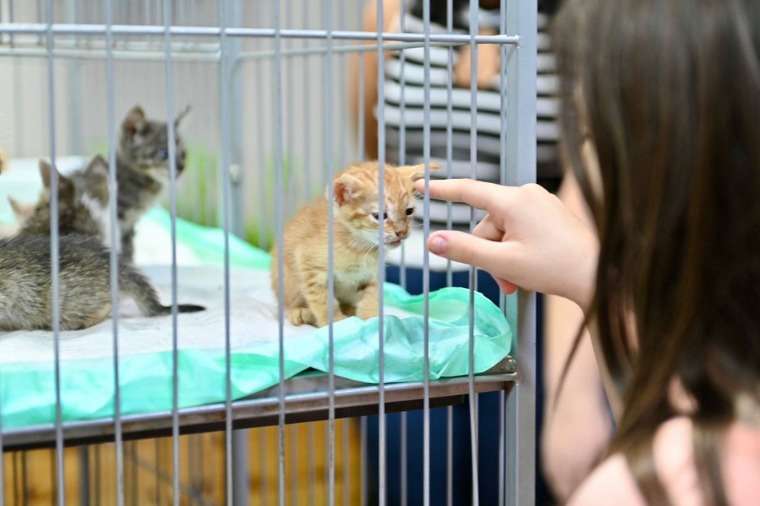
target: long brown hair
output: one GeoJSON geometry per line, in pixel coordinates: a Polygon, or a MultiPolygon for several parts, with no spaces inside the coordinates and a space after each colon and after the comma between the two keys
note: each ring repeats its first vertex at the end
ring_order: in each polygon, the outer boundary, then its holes
{"type": "Polygon", "coordinates": [[[756,0],[567,0],[555,23],[555,38],[561,79],[563,151],[593,212],[600,239],[596,294],[589,316],[596,326],[606,369],[622,396],[623,410],[611,450],[624,453],[645,497],[653,504],[667,503],[665,493],[653,470],[651,442],[657,426],[675,414],[667,396],[669,383],[677,379],[696,403],[692,414],[695,455],[705,500],[713,504],[727,503],[721,480],[718,450],[721,432],[734,417],[737,395],[744,394],[760,404],[760,165],[760,3],[756,0]],[[585,140],[595,147],[600,174],[589,174],[580,154],[585,140]]]}

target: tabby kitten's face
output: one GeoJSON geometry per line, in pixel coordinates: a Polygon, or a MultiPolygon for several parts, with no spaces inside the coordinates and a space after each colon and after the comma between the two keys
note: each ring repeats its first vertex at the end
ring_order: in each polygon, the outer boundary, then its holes
{"type": "MultiPolygon", "coordinates": [[[[336,208],[336,218],[349,228],[357,238],[368,244],[377,246],[379,242],[379,227],[383,227],[383,243],[390,248],[396,248],[409,236],[415,204],[413,182],[423,176],[424,165],[395,167],[386,164],[384,182],[384,208],[382,216],[379,209],[378,166],[377,162],[366,162],[351,167],[337,176],[334,181],[334,193],[336,208]]],[[[434,171],[438,166],[430,166],[434,171]]]]}
{"type": "MultiPolygon", "coordinates": [[[[162,172],[161,176],[168,177],[168,128],[165,122],[147,119],[143,110],[140,106],[136,104],[127,114],[121,125],[121,134],[119,148],[119,155],[121,160],[136,168],[147,171],[158,169],[162,172]]],[[[175,130],[175,150],[176,172],[178,176],[185,168],[186,151],[184,144],[177,131],[180,122],[189,111],[188,107],[174,120],[175,130]]]]}

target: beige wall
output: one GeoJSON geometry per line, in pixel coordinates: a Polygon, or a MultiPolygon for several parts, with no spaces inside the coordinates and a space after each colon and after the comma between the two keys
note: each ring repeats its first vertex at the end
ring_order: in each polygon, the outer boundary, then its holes
{"type": "MultiPolygon", "coordinates": [[[[13,157],[49,157],[48,75],[43,46],[24,45],[27,51],[37,52],[38,56],[11,56],[7,36],[0,47],[0,145],[13,157]]],[[[306,195],[305,180],[310,179],[314,184],[322,181],[324,97],[322,56],[288,58],[283,59],[284,138],[285,152],[293,173],[288,194],[290,209],[306,195]],[[306,135],[310,141],[306,152],[306,135]]],[[[273,90],[272,60],[248,60],[242,64],[239,74],[240,99],[232,104],[242,117],[239,151],[242,155],[247,222],[271,223],[272,218],[273,90]]],[[[57,155],[89,154],[103,150],[107,139],[105,62],[102,48],[88,50],[87,59],[58,58],[54,67],[57,155]]],[[[218,65],[213,62],[176,61],[174,99],[176,110],[188,103],[194,109],[180,129],[194,152],[217,157],[220,144],[218,65]]],[[[140,102],[149,114],[164,117],[166,104],[163,60],[136,61],[125,45],[126,39],[119,39],[116,47],[118,54],[132,59],[118,59],[115,64],[115,112],[119,120],[131,105],[140,102]]],[[[187,216],[200,222],[213,212],[217,184],[215,175],[202,167],[192,167],[181,183],[181,210],[187,216]]],[[[345,62],[340,56],[335,58],[333,80],[333,122],[334,158],[337,165],[356,157],[353,137],[346,124],[345,62]]],[[[322,1],[284,0],[281,6],[282,20],[289,19],[286,25],[295,28],[322,28],[322,1]],[[308,3],[308,15],[302,9],[308,3]]],[[[161,1],[114,1],[114,23],[161,23],[159,12],[161,1]]],[[[189,25],[214,25],[217,21],[217,2],[202,0],[175,0],[176,23],[189,25]]],[[[102,1],[56,0],[56,21],[103,22],[102,1]]],[[[273,0],[245,1],[242,14],[235,24],[245,26],[271,26],[273,0]]],[[[359,1],[333,1],[334,28],[357,29],[359,1]]],[[[44,20],[36,10],[36,2],[15,0],[16,21],[36,22],[44,20]]],[[[271,48],[271,40],[254,40],[242,42],[244,51],[263,51],[271,48]]],[[[130,42],[151,45],[154,58],[160,58],[161,40],[132,37],[130,42]]],[[[8,21],[8,0],[0,0],[4,19],[8,21]]],[[[208,47],[216,43],[216,39],[193,39],[208,47]]],[[[284,47],[302,47],[303,41],[286,41],[284,47]]],[[[73,43],[62,39],[57,48],[73,43]]],[[[98,39],[91,38],[82,42],[98,44],[98,39]]],[[[311,46],[322,46],[321,41],[309,41],[311,46]]]]}

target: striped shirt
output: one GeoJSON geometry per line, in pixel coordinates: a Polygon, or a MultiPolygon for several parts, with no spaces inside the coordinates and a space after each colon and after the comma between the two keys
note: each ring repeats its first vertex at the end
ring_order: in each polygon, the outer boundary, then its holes
{"type": "MultiPolygon", "coordinates": [[[[430,146],[430,160],[439,162],[442,170],[431,177],[473,177],[473,167],[470,161],[471,127],[471,93],[469,87],[456,86],[452,72],[456,65],[460,50],[431,46],[429,50],[430,146]]],[[[394,53],[385,62],[384,115],[387,160],[391,163],[417,164],[423,162],[424,88],[424,48],[411,48],[394,53]]],[[[540,180],[558,178],[560,174],[558,166],[558,81],[555,71],[555,60],[551,50],[547,16],[539,12],[537,98],[537,148],[538,176],[540,180]]],[[[500,92],[500,72],[485,86],[481,85],[476,95],[477,117],[477,163],[474,173],[480,181],[500,182],[500,172],[502,121],[502,100],[500,92]]],[[[431,15],[431,33],[468,33],[469,9],[466,2],[458,2],[458,7],[449,21],[444,10],[431,15]]],[[[400,27],[404,32],[424,33],[420,7],[416,5],[401,14],[400,27]]],[[[431,200],[430,211],[431,229],[446,228],[448,214],[447,204],[431,200]]],[[[466,228],[470,220],[470,210],[466,205],[452,204],[451,217],[454,228],[466,228]]],[[[479,28],[492,28],[499,33],[500,21],[499,12],[480,9],[479,28]]],[[[421,231],[417,230],[408,241],[421,243],[421,231]]],[[[407,263],[411,266],[422,264],[419,259],[407,255],[407,263]]],[[[422,206],[420,201],[415,215],[417,220],[422,220],[422,206]]],[[[398,252],[389,254],[389,262],[398,263],[398,252]]],[[[421,250],[415,246],[405,249],[416,252],[421,250]]],[[[432,268],[441,267],[441,263],[433,261],[432,268]]]]}

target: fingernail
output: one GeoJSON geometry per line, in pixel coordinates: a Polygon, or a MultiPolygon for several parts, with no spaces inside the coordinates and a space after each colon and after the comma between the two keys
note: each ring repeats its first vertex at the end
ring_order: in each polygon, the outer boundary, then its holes
{"type": "Polygon", "coordinates": [[[431,238],[429,246],[430,251],[437,254],[444,254],[448,242],[445,237],[438,235],[431,238]]]}

